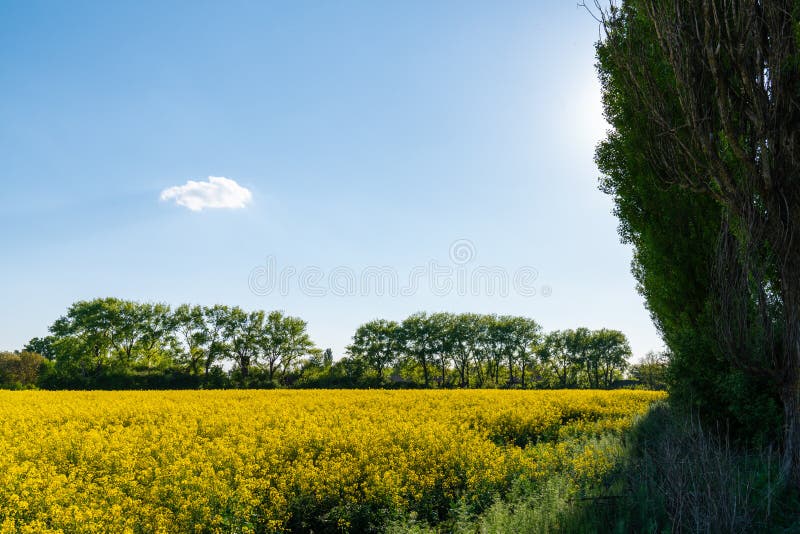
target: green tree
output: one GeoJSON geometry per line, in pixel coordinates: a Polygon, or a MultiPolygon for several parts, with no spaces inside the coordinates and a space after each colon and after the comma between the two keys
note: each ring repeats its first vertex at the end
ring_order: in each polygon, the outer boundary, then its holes
{"type": "Polygon", "coordinates": [[[514,369],[517,363],[516,325],[516,317],[510,316],[501,316],[495,318],[490,329],[490,333],[494,338],[494,346],[493,351],[496,357],[494,358],[495,384],[500,385],[500,376],[501,362],[505,361],[508,371],[508,381],[507,385],[512,385],[514,378],[514,369]]]}
{"type": "Polygon", "coordinates": [[[800,350],[798,313],[799,241],[784,239],[798,227],[798,184],[791,169],[793,150],[783,150],[798,112],[786,113],[777,109],[797,91],[796,39],[791,30],[798,10],[775,3],[752,3],[734,11],[733,4],[682,1],[673,3],[631,0],[605,15],[606,38],[598,46],[599,69],[607,118],[614,128],[597,152],[598,164],[606,176],[600,186],[614,197],[621,235],[635,246],[634,273],[672,356],[669,368],[672,400],[693,405],[709,416],[737,424],[746,436],[776,428],[775,398],[782,398],[785,424],[784,471],[800,482],[800,422],[798,412],[800,350]]]}
{"type": "Polygon", "coordinates": [[[228,330],[228,318],[231,313],[230,307],[223,305],[214,305],[214,306],[203,308],[203,314],[206,330],[204,371],[204,375],[207,379],[216,361],[225,359],[230,350],[226,334],[228,330]]]}
{"type": "Polygon", "coordinates": [[[511,347],[515,355],[515,359],[520,368],[521,376],[521,384],[522,388],[526,388],[526,372],[533,361],[535,354],[535,349],[540,343],[542,329],[540,325],[532,319],[521,317],[513,317],[511,321],[512,332],[511,347]]]}
{"type": "Polygon", "coordinates": [[[67,373],[76,372],[85,377],[95,374],[109,367],[112,362],[111,351],[113,344],[113,323],[109,311],[115,304],[116,299],[96,299],[92,301],[79,301],[71,305],[66,314],[55,321],[50,329],[54,339],[52,346],[56,353],[56,367],[67,373]]]}
{"type": "Polygon", "coordinates": [[[147,316],[148,310],[144,307],[135,302],[122,300],[114,298],[108,298],[101,301],[101,306],[109,325],[109,338],[111,342],[114,360],[118,367],[124,370],[128,370],[139,360],[143,359],[141,354],[147,333],[144,324],[148,320],[147,316]]]}
{"type": "Polygon", "coordinates": [[[228,341],[231,356],[235,363],[241,375],[242,385],[246,385],[249,377],[251,366],[256,363],[259,355],[259,342],[263,336],[265,316],[263,311],[246,312],[237,306],[230,308],[229,313],[225,321],[225,336],[228,341]]]}
{"type": "Polygon", "coordinates": [[[63,369],[70,366],[79,368],[84,376],[91,370],[95,373],[107,371],[128,372],[136,365],[153,366],[169,366],[171,362],[167,348],[170,344],[173,331],[172,317],[169,306],[162,304],[141,303],[113,298],[103,298],[90,301],[78,301],[69,308],[66,315],[58,319],[52,326],[50,347],[59,367],[63,369]]]}
{"type": "Polygon", "coordinates": [[[281,311],[274,311],[269,313],[258,341],[259,347],[268,372],[269,381],[274,380],[276,371],[281,370],[285,375],[292,365],[302,357],[309,354],[315,354],[317,351],[306,330],[307,326],[306,322],[299,318],[284,315],[281,311]]]}
{"type": "Polygon", "coordinates": [[[471,342],[473,365],[476,377],[476,383],[477,387],[485,387],[491,378],[491,369],[492,355],[495,350],[495,341],[492,335],[492,326],[495,321],[495,317],[490,315],[477,315],[473,317],[472,333],[475,335],[471,342]]]}
{"type": "Polygon", "coordinates": [[[36,337],[32,338],[25,346],[22,351],[25,351],[40,354],[48,360],[53,361],[56,357],[56,352],[53,344],[56,338],[51,335],[42,338],[36,337]]]}
{"type": "Polygon", "coordinates": [[[352,343],[346,348],[351,357],[363,359],[376,373],[379,380],[383,379],[384,370],[388,367],[394,366],[401,343],[399,335],[399,326],[397,322],[381,319],[377,319],[359,326],[354,334],[352,343]]]}
{"type": "Polygon", "coordinates": [[[40,371],[47,360],[40,354],[26,350],[21,352],[0,352],[0,387],[21,388],[28,388],[36,385],[39,377],[40,371]]]}
{"type": "Polygon", "coordinates": [[[602,329],[592,333],[590,340],[590,353],[594,362],[595,386],[609,388],[616,378],[620,377],[627,367],[627,360],[633,355],[627,337],[621,332],[616,330],[602,329]]]}
{"type": "Polygon", "coordinates": [[[191,374],[195,375],[200,374],[202,366],[206,358],[210,336],[208,327],[206,323],[204,311],[201,306],[191,306],[186,303],[177,307],[173,313],[172,323],[175,330],[175,336],[181,347],[182,360],[186,363],[191,374]]]}
{"type": "Polygon", "coordinates": [[[634,378],[648,387],[648,389],[655,390],[665,389],[667,385],[667,370],[669,359],[669,355],[662,352],[649,351],[639,363],[633,365],[631,369],[631,374],[634,378]]]}
{"type": "Polygon", "coordinates": [[[436,379],[440,386],[446,386],[448,383],[447,377],[448,365],[451,359],[455,341],[453,337],[454,316],[448,313],[440,312],[431,314],[427,319],[427,326],[428,338],[430,341],[432,363],[438,368],[439,375],[436,379]]]}
{"type": "Polygon", "coordinates": [[[507,355],[510,336],[510,330],[509,325],[502,321],[495,315],[485,315],[483,321],[484,326],[483,337],[483,350],[485,355],[486,369],[486,375],[490,379],[494,386],[500,385],[500,378],[501,366],[507,355]]]}
{"type": "Polygon", "coordinates": [[[315,355],[320,352],[311,339],[307,331],[307,322],[297,317],[285,316],[283,322],[287,341],[284,347],[284,352],[281,358],[281,366],[283,375],[286,376],[292,367],[303,357],[307,355],[315,355]]]}
{"type": "Polygon", "coordinates": [[[322,353],[322,366],[326,368],[330,368],[333,364],[333,353],[331,348],[326,348],[322,353]]]}
{"type": "MultiPolygon", "coordinates": [[[[796,134],[800,111],[794,100],[800,91],[800,53],[796,29],[800,20],[800,10],[794,2],[784,1],[750,3],[631,0],[606,15],[605,26],[607,37],[601,45],[601,68],[613,87],[611,93],[630,102],[631,118],[641,125],[639,140],[653,175],[663,184],[674,184],[715,201],[722,210],[722,230],[719,240],[714,284],[717,337],[726,359],[740,369],[767,377],[777,389],[784,409],[783,473],[800,488],[800,240],[793,237],[800,232],[800,160],[796,134]]],[[[628,126],[630,121],[610,115],[613,126],[628,126]]]]}
{"type": "Polygon", "coordinates": [[[399,335],[403,352],[414,362],[421,368],[425,387],[430,387],[430,367],[432,363],[433,345],[431,337],[430,324],[428,316],[425,312],[418,312],[406,318],[401,324],[399,335]]]}
{"type": "Polygon", "coordinates": [[[600,377],[600,369],[599,354],[592,351],[593,334],[588,328],[580,327],[573,330],[568,330],[564,331],[564,340],[565,348],[574,365],[584,371],[590,389],[599,387],[600,377]]]}
{"type": "Polygon", "coordinates": [[[481,315],[467,313],[454,316],[447,332],[450,337],[451,357],[455,368],[459,375],[459,387],[470,387],[470,368],[474,361],[481,333],[481,315]]]}
{"type": "Polygon", "coordinates": [[[170,368],[173,363],[168,347],[174,344],[174,334],[175,330],[174,319],[169,305],[161,303],[135,303],[138,310],[138,323],[137,328],[141,332],[136,346],[137,354],[137,362],[149,368],[170,368]]]}
{"type": "Polygon", "coordinates": [[[547,334],[544,338],[538,349],[539,351],[538,355],[541,362],[551,370],[555,376],[558,387],[564,388],[576,385],[574,380],[576,365],[575,357],[569,349],[568,340],[571,334],[571,331],[554,331],[547,334]]]}

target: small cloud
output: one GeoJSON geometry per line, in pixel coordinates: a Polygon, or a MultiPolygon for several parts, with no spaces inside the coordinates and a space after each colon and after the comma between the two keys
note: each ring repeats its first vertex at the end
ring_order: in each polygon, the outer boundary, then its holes
{"type": "Polygon", "coordinates": [[[206,208],[219,208],[238,209],[245,208],[252,198],[252,192],[230,178],[210,176],[206,182],[189,180],[184,185],[169,187],[161,192],[160,197],[162,201],[174,200],[177,205],[185,207],[193,211],[200,211],[206,208]]]}

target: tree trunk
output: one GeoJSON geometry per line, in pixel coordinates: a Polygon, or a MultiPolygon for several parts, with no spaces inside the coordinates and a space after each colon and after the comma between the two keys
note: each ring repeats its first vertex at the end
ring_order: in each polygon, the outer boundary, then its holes
{"type": "Polygon", "coordinates": [[[783,308],[785,316],[784,331],[785,346],[784,383],[781,393],[781,398],[784,408],[784,448],[782,466],[782,473],[794,488],[800,488],[800,281],[796,278],[800,269],[796,269],[796,263],[800,257],[800,249],[796,256],[790,255],[790,261],[784,263],[781,282],[782,286],[783,308]]]}
{"type": "Polygon", "coordinates": [[[249,363],[248,359],[244,358],[240,358],[240,369],[242,377],[243,382],[246,380],[249,374],[249,363]]]}
{"type": "Polygon", "coordinates": [[[791,485],[795,487],[800,487],[800,396],[796,380],[794,386],[787,385],[782,392],[782,400],[784,407],[784,446],[781,472],[791,485]]]}

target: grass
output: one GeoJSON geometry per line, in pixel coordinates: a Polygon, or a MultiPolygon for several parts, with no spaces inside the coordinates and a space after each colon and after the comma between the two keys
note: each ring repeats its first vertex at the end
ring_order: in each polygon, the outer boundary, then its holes
{"type": "Polygon", "coordinates": [[[505,498],[498,497],[490,507],[478,516],[471,516],[463,510],[453,509],[451,520],[434,528],[412,520],[391,524],[390,533],[408,532],[426,534],[445,532],[486,534],[571,532],[586,533],[679,533],[688,532],[711,533],[747,533],[751,532],[800,533],[800,501],[797,494],[784,488],[778,478],[778,455],[774,449],[744,450],[737,448],[719,432],[705,428],[693,417],[675,412],[666,402],[658,402],[625,434],[600,436],[595,445],[617,458],[615,468],[598,484],[588,485],[565,474],[557,474],[538,484],[519,482],[505,498]]]}

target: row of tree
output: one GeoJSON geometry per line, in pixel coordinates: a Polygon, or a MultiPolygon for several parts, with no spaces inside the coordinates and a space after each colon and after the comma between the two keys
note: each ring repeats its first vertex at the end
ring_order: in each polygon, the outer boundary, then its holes
{"type": "Polygon", "coordinates": [[[50,337],[32,339],[25,350],[38,352],[54,362],[53,373],[57,383],[85,382],[91,385],[94,378],[112,375],[125,376],[135,371],[152,374],[175,372],[208,380],[213,375],[218,377],[225,364],[233,364],[240,382],[247,383],[254,365],[266,374],[266,379],[271,382],[280,374],[286,374],[300,359],[318,351],[307,334],[305,321],[279,312],[246,311],[238,307],[219,305],[208,307],[183,304],[174,309],[164,304],[142,303],[112,298],[75,302],[50,328],[50,337]]]}
{"type": "Polygon", "coordinates": [[[384,378],[385,370],[402,368],[408,361],[420,370],[423,383],[427,388],[433,380],[440,385],[456,385],[460,387],[513,386],[525,387],[544,384],[555,387],[610,387],[625,371],[631,350],[623,333],[613,330],[591,331],[585,328],[557,331],[544,335],[539,324],[527,317],[444,313],[416,313],[399,322],[380,319],[363,324],[356,330],[352,343],[347,349],[349,357],[363,361],[379,379],[384,378]]]}
{"type": "Polygon", "coordinates": [[[76,302],[50,326],[50,336],[30,340],[23,353],[9,354],[6,385],[23,384],[52,388],[122,388],[269,387],[278,385],[304,387],[576,387],[610,388],[624,375],[631,352],[625,336],[620,331],[577,329],[544,333],[538,323],[526,317],[470,314],[416,313],[399,322],[380,319],[363,324],[356,331],[344,357],[335,362],[331,350],[320,351],[310,339],[304,320],[278,312],[246,311],[238,307],[181,305],[175,308],[162,304],[108,298],[76,302]],[[28,372],[22,380],[16,380],[19,354],[41,354],[46,358],[39,377],[32,381],[28,372]]]}

